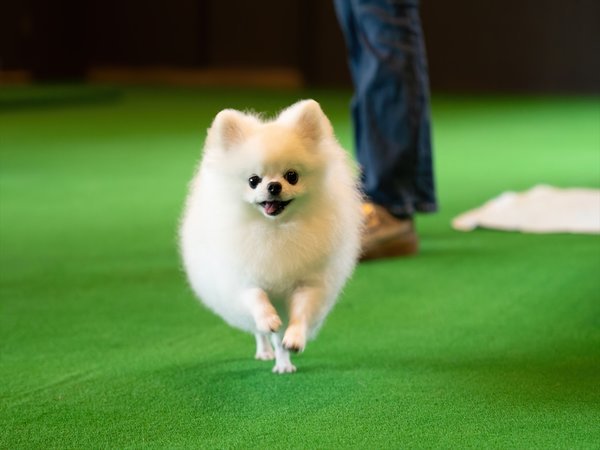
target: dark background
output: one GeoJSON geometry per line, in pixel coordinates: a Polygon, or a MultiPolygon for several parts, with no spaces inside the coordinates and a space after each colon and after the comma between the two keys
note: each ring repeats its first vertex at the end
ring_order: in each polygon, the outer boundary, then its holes
{"type": "MultiPolygon", "coordinates": [[[[25,70],[37,81],[84,79],[90,69],[101,67],[169,67],[187,69],[222,68],[286,68],[298,71],[307,86],[346,86],[350,84],[343,41],[330,0],[287,0],[225,1],[213,0],[127,1],[23,0],[18,2],[2,0],[0,7],[0,71],[25,70]]],[[[445,1],[424,0],[421,9],[429,60],[431,85],[434,90],[455,91],[576,92],[583,93],[600,93],[600,0],[463,0],[445,1]]]]}

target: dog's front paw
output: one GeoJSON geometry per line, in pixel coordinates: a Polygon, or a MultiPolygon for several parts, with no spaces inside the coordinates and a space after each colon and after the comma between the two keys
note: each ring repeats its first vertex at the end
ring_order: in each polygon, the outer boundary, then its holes
{"type": "Polygon", "coordinates": [[[274,308],[271,307],[255,319],[258,333],[267,333],[274,332],[278,331],[282,324],[281,320],[277,314],[274,308]]]}
{"type": "Polygon", "coordinates": [[[282,343],[285,349],[289,351],[295,352],[299,352],[303,351],[306,345],[306,337],[303,328],[297,325],[290,325],[287,329],[284,335],[282,343]]]}
{"type": "Polygon", "coordinates": [[[277,361],[275,365],[272,370],[273,373],[281,374],[288,373],[292,373],[296,372],[296,367],[289,361],[277,361]]]}

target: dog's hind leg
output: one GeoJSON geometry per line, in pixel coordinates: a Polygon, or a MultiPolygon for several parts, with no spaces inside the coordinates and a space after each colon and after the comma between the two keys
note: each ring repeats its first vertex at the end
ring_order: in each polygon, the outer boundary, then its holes
{"type": "Polygon", "coordinates": [[[274,374],[275,373],[281,374],[286,373],[292,373],[296,371],[296,367],[291,363],[289,351],[285,349],[283,345],[281,340],[281,336],[277,333],[272,333],[272,341],[275,351],[275,365],[272,370],[274,374]]]}
{"type": "Polygon", "coordinates": [[[275,356],[273,349],[267,335],[259,333],[255,334],[257,348],[256,349],[255,359],[262,360],[274,360],[275,356]]]}

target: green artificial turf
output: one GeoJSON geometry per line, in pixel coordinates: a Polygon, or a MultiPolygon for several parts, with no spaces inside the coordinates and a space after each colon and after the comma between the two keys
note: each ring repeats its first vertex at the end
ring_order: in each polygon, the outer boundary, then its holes
{"type": "Polygon", "coordinates": [[[0,448],[254,447],[259,448],[600,448],[600,240],[599,236],[533,235],[487,231],[460,233],[450,229],[450,218],[506,190],[524,190],[540,182],[563,186],[600,187],[600,105],[598,98],[434,97],[433,104],[437,177],[441,212],[417,219],[423,249],[418,257],[360,264],[317,340],[295,359],[299,372],[288,377],[271,374],[272,363],[253,360],[254,338],[229,327],[202,307],[186,286],[176,251],[176,228],[188,182],[200,153],[205,130],[216,112],[224,107],[249,108],[272,113],[302,97],[316,97],[330,116],[342,143],[350,148],[349,92],[317,91],[312,92],[146,88],[63,87],[0,90],[0,448]]]}

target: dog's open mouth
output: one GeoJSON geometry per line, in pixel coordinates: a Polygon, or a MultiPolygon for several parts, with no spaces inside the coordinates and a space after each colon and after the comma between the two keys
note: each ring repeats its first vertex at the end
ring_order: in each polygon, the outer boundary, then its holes
{"type": "Polygon", "coordinates": [[[259,204],[263,207],[265,213],[270,216],[275,216],[283,212],[286,207],[290,204],[292,200],[284,201],[279,201],[273,200],[275,201],[264,201],[259,204]]]}

